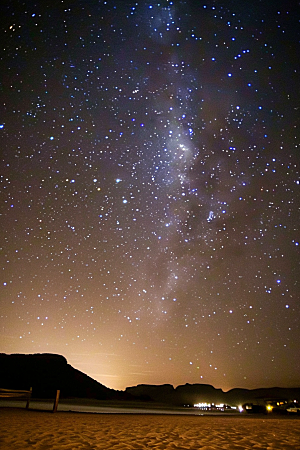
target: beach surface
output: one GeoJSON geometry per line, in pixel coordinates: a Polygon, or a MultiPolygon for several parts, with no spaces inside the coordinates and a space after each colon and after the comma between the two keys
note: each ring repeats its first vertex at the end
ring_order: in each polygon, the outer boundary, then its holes
{"type": "Polygon", "coordinates": [[[134,414],[101,414],[66,412],[58,412],[54,414],[48,411],[38,411],[13,408],[0,408],[0,448],[4,450],[30,449],[47,450],[80,450],[114,449],[118,450],[129,449],[178,449],[200,449],[204,450],[235,449],[243,450],[248,449],[280,450],[287,449],[300,450],[300,422],[299,418],[264,416],[205,416],[134,414]]]}

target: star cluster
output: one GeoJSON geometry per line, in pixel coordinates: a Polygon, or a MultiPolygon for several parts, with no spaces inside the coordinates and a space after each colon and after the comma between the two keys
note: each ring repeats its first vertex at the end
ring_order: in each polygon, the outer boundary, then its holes
{"type": "Polygon", "coordinates": [[[208,383],[220,388],[299,385],[300,367],[299,299],[300,117],[299,102],[300,6],[276,2],[198,1],[81,1],[33,2],[13,0],[1,4],[1,112],[0,123],[1,155],[1,272],[0,301],[1,351],[8,353],[54,352],[64,354],[70,363],[107,386],[118,389],[138,383],[208,383]]]}

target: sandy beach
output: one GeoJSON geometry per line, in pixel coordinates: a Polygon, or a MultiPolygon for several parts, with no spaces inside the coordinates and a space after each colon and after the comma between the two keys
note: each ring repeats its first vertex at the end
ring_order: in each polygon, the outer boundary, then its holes
{"type": "Polygon", "coordinates": [[[300,422],[298,418],[262,416],[253,417],[249,416],[226,417],[222,416],[192,416],[125,414],[94,414],[67,412],[60,412],[56,413],[10,408],[0,408],[0,448],[4,450],[30,449],[47,450],[79,450],[114,449],[118,450],[129,449],[199,449],[206,450],[229,449],[262,449],[267,450],[300,449],[300,422]]]}

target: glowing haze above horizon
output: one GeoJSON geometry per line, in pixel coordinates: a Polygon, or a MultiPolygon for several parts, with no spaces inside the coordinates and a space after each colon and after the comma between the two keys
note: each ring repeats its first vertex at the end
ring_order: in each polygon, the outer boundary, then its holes
{"type": "Polygon", "coordinates": [[[1,112],[0,123],[1,155],[1,224],[0,351],[4,353],[56,353],[64,355],[70,364],[109,387],[119,389],[142,383],[163,384],[207,383],[223,389],[300,385],[299,222],[300,105],[299,100],[300,8],[298,3],[256,1],[246,5],[239,1],[83,1],[37,2],[5,1],[1,5],[1,112]]]}

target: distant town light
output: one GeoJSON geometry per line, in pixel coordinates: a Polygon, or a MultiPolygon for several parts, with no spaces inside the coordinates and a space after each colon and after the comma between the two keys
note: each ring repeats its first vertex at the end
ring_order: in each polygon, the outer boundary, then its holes
{"type": "Polygon", "coordinates": [[[194,407],[203,409],[204,408],[210,408],[211,406],[211,404],[209,403],[204,402],[202,403],[194,404],[194,407]]]}

